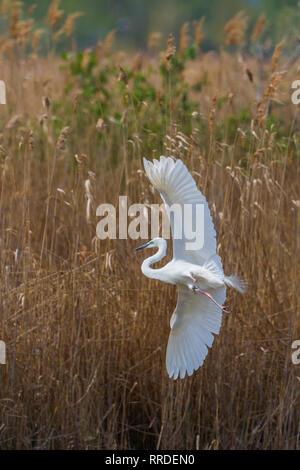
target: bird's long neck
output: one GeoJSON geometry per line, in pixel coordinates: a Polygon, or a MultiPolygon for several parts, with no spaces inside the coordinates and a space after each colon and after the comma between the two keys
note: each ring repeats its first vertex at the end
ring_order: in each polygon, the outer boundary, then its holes
{"type": "Polygon", "coordinates": [[[141,269],[144,275],[150,278],[157,278],[161,269],[162,268],[155,269],[151,268],[151,265],[161,260],[166,254],[166,243],[165,245],[161,245],[158,250],[154,255],[149,257],[150,258],[145,259],[142,265],[141,269]]]}

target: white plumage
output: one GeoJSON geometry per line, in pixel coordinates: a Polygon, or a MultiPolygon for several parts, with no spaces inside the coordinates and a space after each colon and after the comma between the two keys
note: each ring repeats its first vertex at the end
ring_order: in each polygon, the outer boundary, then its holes
{"type": "Polygon", "coordinates": [[[142,265],[142,271],[144,275],[169,283],[178,285],[178,299],[176,307],[170,321],[171,330],[167,347],[166,364],[169,376],[175,379],[185,377],[186,373],[190,375],[202,365],[208,352],[207,348],[212,346],[214,334],[218,334],[221,326],[223,305],[226,298],[226,286],[234,287],[242,293],[244,289],[244,283],[233,276],[228,277],[224,275],[221,260],[216,251],[216,234],[206,199],[197,188],[195,181],[181,160],[175,160],[161,156],[160,160],[154,160],[152,164],[144,158],[144,165],[146,173],[153,187],[159,191],[168,212],[173,204],[179,204],[184,214],[184,204],[190,204],[191,210],[189,218],[183,218],[184,223],[179,237],[175,217],[171,211],[170,221],[173,238],[173,260],[160,269],[152,269],[150,265],[165,257],[167,245],[165,239],[157,238],[136,249],[156,247],[160,248],[155,254],[144,261],[142,265]],[[196,207],[201,204],[204,206],[204,243],[202,248],[197,250],[188,250],[186,244],[192,240],[186,238],[187,229],[194,230],[196,213],[196,207]],[[174,238],[175,232],[178,239],[174,238]]]}

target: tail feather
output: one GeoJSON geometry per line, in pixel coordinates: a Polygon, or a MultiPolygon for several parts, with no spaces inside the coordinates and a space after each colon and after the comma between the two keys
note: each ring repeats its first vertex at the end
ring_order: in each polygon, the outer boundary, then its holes
{"type": "Polygon", "coordinates": [[[238,278],[237,276],[232,275],[230,276],[225,276],[224,278],[225,284],[229,287],[233,288],[237,290],[241,293],[245,293],[247,286],[247,282],[238,278]]]}

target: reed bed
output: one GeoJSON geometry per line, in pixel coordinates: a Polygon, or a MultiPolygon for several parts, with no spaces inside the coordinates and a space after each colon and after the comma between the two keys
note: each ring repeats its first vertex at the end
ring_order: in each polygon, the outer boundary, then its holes
{"type": "MultiPolygon", "coordinates": [[[[113,47],[114,31],[93,49],[60,56],[55,52],[56,40],[66,33],[69,38],[77,14],[67,21],[55,0],[48,14],[50,49],[46,56],[39,56],[33,38],[37,30],[28,31],[29,22],[20,24],[19,1],[7,7],[3,1],[2,14],[10,15],[10,31],[1,41],[2,80],[7,84],[7,106],[1,106],[0,160],[0,275],[1,295],[0,338],[7,343],[7,362],[0,366],[0,449],[299,449],[299,366],[291,363],[292,342],[300,337],[299,300],[299,219],[300,201],[298,107],[290,103],[290,87],[297,74],[297,64],[280,45],[261,64],[256,57],[240,53],[244,38],[245,16],[239,13],[225,29],[225,43],[234,47],[215,53],[201,51],[203,20],[194,25],[195,38],[184,24],[177,53],[175,35],[165,39],[161,55],[156,47],[157,34],[148,40],[149,50],[143,54],[128,54],[113,47]],[[229,291],[227,301],[232,313],[226,317],[202,368],[183,380],[171,381],[166,374],[165,357],[170,317],[176,303],[176,288],[143,277],[140,268],[142,256],[133,253],[140,240],[99,240],[96,236],[96,207],[102,203],[118,204],[118,195],[127,195],[129,203],[161,203],[158,194],[154,194],[142,169],[141,157],[155,158],[161,154],[183,159],[208,201],[218,235],[218,247],[226,273],[236,272],[250,284],[245,296],[229,291]]],[[[264,21],[261,17],[251,36],[257,41],[264,21]]]]}

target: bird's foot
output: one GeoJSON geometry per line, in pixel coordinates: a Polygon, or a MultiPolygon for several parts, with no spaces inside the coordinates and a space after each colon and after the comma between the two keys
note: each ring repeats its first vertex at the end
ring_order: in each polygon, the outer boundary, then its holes
{"type": "Polygon", "coordinates": [[[222,306],[222,309],[223,313],[227,314],[231,314],[231,313],[230,309],[225,308],[227,307],[222,306]]]}
{"type": "Polygon", "coordinates": [[[195,285],[192,288],[193,292],[197,293],[201,293],[205,295],[211,300],[225,313],[229,314],[232,312],[225,307],[221,305],[215,300],[211,294],[201,289],[195,285]]]}

